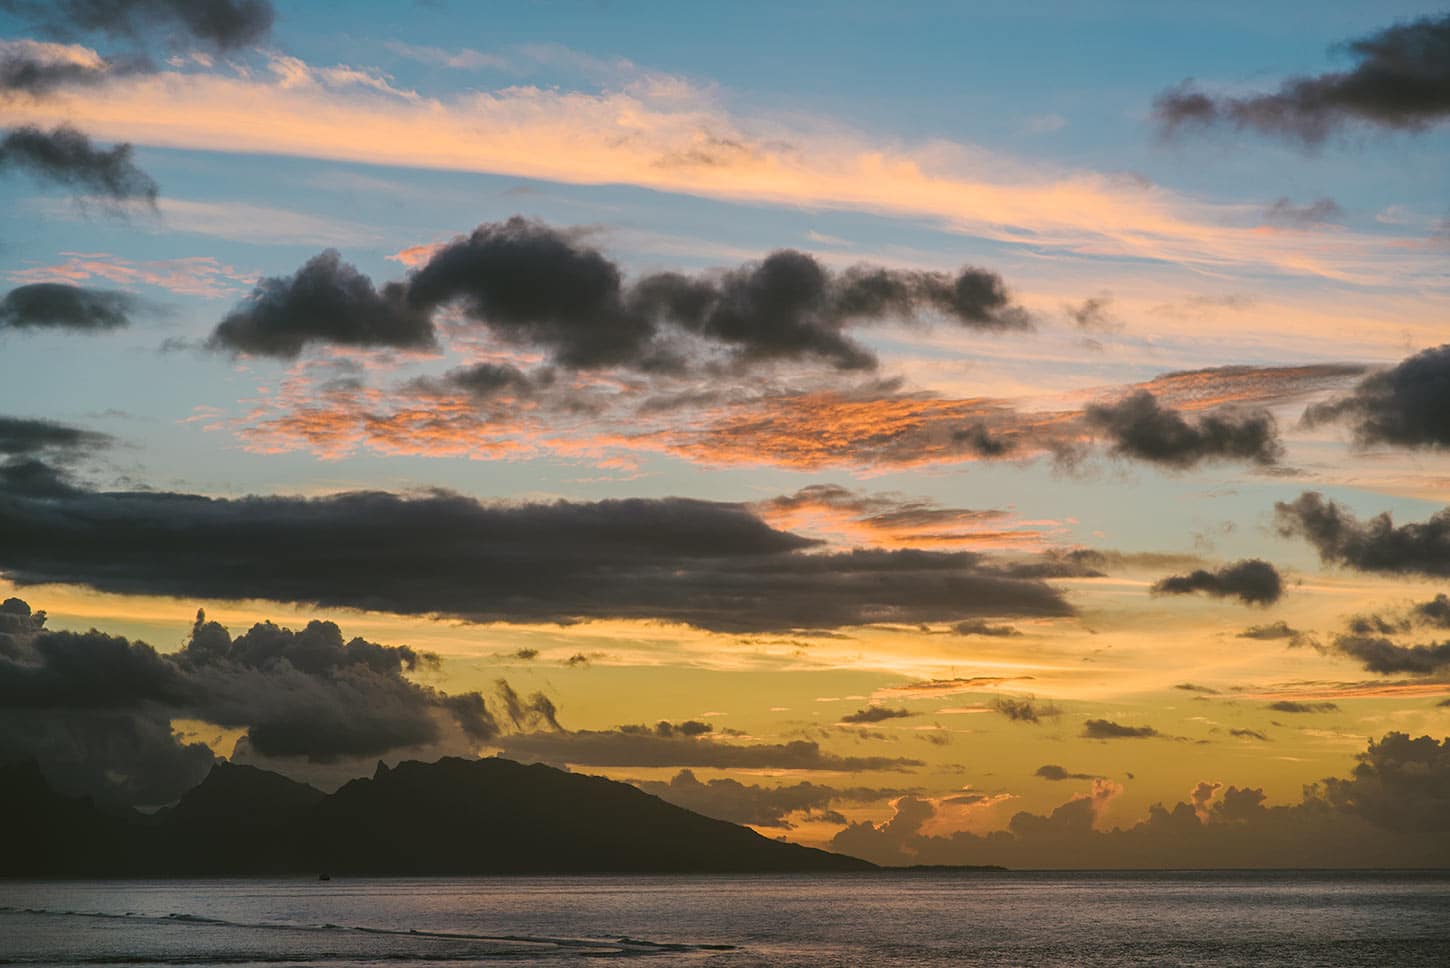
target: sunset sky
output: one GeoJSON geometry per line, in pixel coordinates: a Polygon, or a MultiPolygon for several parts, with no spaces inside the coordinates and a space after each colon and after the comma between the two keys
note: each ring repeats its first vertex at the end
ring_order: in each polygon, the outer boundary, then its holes
{"type": "Polygon", "coordinates": [[[220,755],[332,788],[382,761],[496,753],[629,780],[690,809],[881,862],[1054,864],[1068,850],[1111,866],[1106,832],[1122,827],[1136,867],[1194,859],[1154,808],[1310,855],[1355,836],[1355,865],[1450,853],[1450,531],[1450,12],[1422,3],[562,3],[0,0],[0,598],[23,599],[0,610],[0,760],[33,756],[66,791],[152,808],[176,798],[220,755]]]}

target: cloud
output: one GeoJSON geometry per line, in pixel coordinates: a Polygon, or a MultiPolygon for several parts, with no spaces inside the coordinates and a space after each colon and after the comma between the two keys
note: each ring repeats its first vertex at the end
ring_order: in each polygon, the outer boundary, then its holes
{"type": "Polygon", "coordinates": [[[982,616],[1066,616],[1073,612],[1061,594],[1041,579],[1074,572],[1051,562],[1000,562],[969,552],[863,550],[807,554],[818,542],[770,527],[744,506],[675,498],[612,500],[589,503],[486,504],[444,491],[409,497],[380,492],[358,492],[311,498],[283,497],[209,498],[177,492],[78,492],[49,498],[0,493],[0,569],[16,583],[66,582],[114,592],[232,600],[252,598],[418,615],[442,615],[477,622],[569,622],[594,619],[633,619],[678,622],[729,633],[852,626],[884,622],[953,622],[982,616]],[[379,572],[396,576],[384,584],[375,580],[379,572]]]}
{"type": "Polygon", "coordinates": [[[432,348],[437,344],[432,318],[407,304],[401,284],[389,283],[378,291],[367,277],[342,260],[336,250],[327,250],[310,260],[290,278],[270,277],[260,280],[250,296],[218,324],[206,343],[211,349],[295,359],[307,345],[315,343],[355,347],[432,348]]]}
{"type": "Polygon", "coordinates": [[[903,794],[900,790],[856,787],[838,788],[807,782],[771,787],[742,783],[729,777],[700,781],[690,769],[683,769],[668,781],[631,780],[635,786],[666,801],[713,818],[739,824],[788,829],[794,825],[787,818],[794,814],[807,814],[807,819],[836,819],[840,815],[826,809],[836,803],[863,803],[876,802],[903,794]]]}
{"type": "Polygon", "coordinates": [[[914,714],[904,708],[893,708],[878,705],[866,707],[855,712],[844,715],[840,718],[840,723],[859,724],[878,723],[893,719],[909,717],[914,714]]]}
{"type": "Polygon", "coordinates": [[[1113,300],[1111,294],[1105,293],[1084,300],[1081,304],[1064,306],[1064,312],[1080,329],[1093,332],[1112,332],[1121,328],[1121,324],[1115,320],[1109,312],[1109,308],[1113,300]]]}
{"type": "Polygon", "coordinates": [[[1450,863],[1450,742],[1392,732],[1369,746],[1350,778],[1329,778],[1307,789],[1299,802],[1269,807],[1264,790],[1206,781],[1196,784],[1188,798],[1170,806],[1155,804],[1140,822],[1108,829],[1103,813],[1122,788],[1098,778],[1090,791],[1075,796],[1044,815],[1022,811],[1011,817],[1006,829],[980,833],[956,829],[938,806],[915,796],[898,799],[893,816],[880,823],[851,823],[832,840],[832,849],[885,864],[997,864],[1017,869],[1159,868],[1166,869],[1392,867],[1422,868],[1450,863]]]}
{"type": "Polygon", "coordinates": [[[921,761],[906,758],[841,756],[824,750],[814,741],[799,740],[780,744],[740,744],[673,733],[664,736],[648,728],[597,731],[585,730],[567,733],[528,733],[499,737],[504,755],[515,759],[585,766],[645,767],[686,767],[732,769],[790,769],[814,771],[903,771],[924,765],[921,761]]]}
{"type": "Polygon", "coordinates": [[[137,298],[123,292],[88,288],[58,283],[36,283],[12,289],[0,301],[0,331],[7,329],[53,328],[82,332],[94,332],[121,328],[130,324],[132,315],[139,305],[137,298]]]}
{"type": "Polygon", "coordinates": [[[1187,83],[1161,94],[1154,103],[1154,115],[1164,131],[1171,134],[1184,127],[1226,124],[1290,138],[1313,146],[1336,131],[1354,125],[1418,132],[1450,115],[1450,14],[1400,23],[1344,45],[1356,62],[1352,70],[1289,78],[1273,93],[1240,97],[1207,95],[1187,83]]]}
{"type": "Polygon", "coordinates": [[[1084,723],[1084,727],[1081,735],[1086,738],[1105,740],[1110,739],[1143,738],[1155,737],[1160,735],[1157,730],[1149,726],[1128,726],[1104,719],[1089,719],[1084,723]]]}
{"type": "Polygon", "coordinates": [[[155,286],[176,293],[206,297],[220,297],[244,292],[256,279],[256,273],[244,273],[211,256],[195,256],[164,260],[134,261],[108,253],[61,252],[62,260],[57,263],[10,271],[9,278],[21,283],[56,283],[77,284],[92,279],[101,279],[129,287],[140,285],[155,286]]]}
{"type": "Polygon", "coordinates": [[[1309,633],[1291,627],[1283,620],[1271,623],[1252,626],[1236,634],[1237,638],[1251,639],[1264,641],[1287,640],[1290,647],[1315,646],[1315,641],[1309,633]]]}
{"type": "Polygon", "coordinates": [[[1304,415],[1304,422],[1310,426],[1334,422],[1348,422],[1358,446],[1388,445],[1416,449],[1450,449],[1450,345],[1442,345],[1413,355],[1392,368],[1369,375],[1348,393],[1327,402],[1309,406],[1304,415]]]}
{"type": "Polygon", "coordinates": [[[1299,714],[1334,712],[1339,710],[1338,705],[1332,702],[1300,702],[1288,700],[1281,700],[1269,704],[1267,708],[1280,712],[1299,714]]]}
{"type": "Polygon", "coordinates": [[[146,61],[137,59],[108,60],[89,48],[77,45],[48,43],[28,39],[0,40],[0,101],[11,95],[42,96],[63,88],[100,84],[114,77],[150,68],[146,61]]]}
{"type": "Polygon", "coordinates": [[[957,635],[964,636],[1012,637],[1018,637],[1023,634],[1013,626],[1003,625],[993,625],[981,620],[972,620],[957,623],[952,626],[952,632],[957,635]]]}
{"type": "Polygon", "coordinates": [[[1034,773],[1036,777],[1055,782],[1069,780],[1095,780],[1101,778],[1092,774],[1074,773],[1059,765],[1049,764],[1038,767],[1034,773]]]}
{"type": "Polygon", "coordinates": [[[352,69],[319,68],[273,54],[270,72],[222,61],[212,68],[139,73],[88,89],[84,97],[28,101],[13,112],[17,121],[51,124],[65,120],[105,136],[177,148],[294,156],[429,169],[480,171],[574,184],[618,184],[721,200],[820,210],[847,210],[919,218],[998,243],[1043,252],[1094,253],[1095,257],[1160,260],[1218,274],[1229,266],[1251,266],[1257,271],[1386,285],[1438,268],[1430,250],[1387,249],[1382,235],[1344,232],[1329,249],[1319,239],[1240,225],[1242,210],[1148,187],[1118,174],[1068,170],[1050,171],[970,145],[939,141],[904,146],[827,118],[803,125],[799,116],[733,114],[714,91],[674,77],[663,83],[630,80],[585,90],[516,85],[430,97],[390,89],[377,75],[352,69]]]}
{"type": "Polygon", "coordinates": [[[519,696],[506,680],[501,678],[495,681],[496,694],[503,706],[504,713],[515,729],[532,728],[544,725],[556,730],[563,730],[557,718],[558,711],[552,700],[542,692],[535,692],[526,699],[519,696]]]}
{"type": "Polygon", "coordinates": [[[1283,594],[1282,578],[1273,565],[1260,559],[1243,559],[1213,571],[1198,569],[1187,574],[1165,577],[1152,585],[1151,592],[1156,595],[1181,595],[1202,592],[1213,598],[1236,598],[1245,604],[1266,606],[1279,600],[1283,594]]]}
{"type": "Polygon", "coordinates": [[[582,243],[579,236],[516,216],[504,223],[484,223],[469,235],[436,249],[410,279],[407,296],[411,305],[425,311],[456,301],[469,317],[484,324],[497,336],[517,343],[547,347],[560,364],[577,367],[649,363],[653,353],[658,365],[667,365],[661,349],[654,345],[655,325],[648,315],[626,309],[620,267],[596,250],[582,243]]]}
{"type": "MultiPolygon", "coordinates": [[[[276,394],[236,426],[250,449],[270,453],[307,449],[333,459],[363,448],[380,454],[453,455],[516,459],[547,454],[612,466],[637,462],[642,454],[659,453],[709,466],[773,466],[813,471],[829,468],[888,470],[1002,459],[1024,460],[1073,453],[1092,435],[1078,410],[1019,409],[1013,401],[978,397],[956,398],[905,389],[900,378],[856,380],[838,371],[795,373],[788,384],[764,367],[744,372],[717,358],[693,373],[570,373],[545,365],[523,374],[529,392],[480,397],[436,380],[424,385],[412,380],[390,393],[370,389],[341,394],[298,377],[296,394],[276,394]]],[[[863,493],[821,485],[804,488],[791,503],[801,515],[816,515],[852,543],[901,544],[906,534],[930,536],[918,546],[981,542],[1022,545],[1043,541],[1059,521],[1015,522],[992,509],[951,509],[898,495],[863,493]],[[908,519],[926,520],[936,514],[934,527],[904,530],[908,519]]],[[[1186,411],[1235,406],[1280,404],[1344,386],[1363,367],[1316,365],[1297,367],[1225,367],[1165,374],[1136,386],[1186,411]]]]}
{"type": "Polygon", "coordinates": [[[1363,522],[1335,502],[1316,492],[1305,492],[1292,502],[1275,502],[1276,523],[1281,536],[1305,538],[1315,549],[1323,562],[1342,565],[1359,571],[1395,574],[1421,574],[1440,577],[1450,575],[1450,508],[1437,512],[1425,522],[1395,526],[1389,513],[1385,512],[1363,522]]]}
{"type": "Polygon", "coordinates": [[[1262,732],[1250,729],[1242,728],[1230,728],[1229,735],[1233,737],[1240,738],[1253,739],[1267,742],[1270,738],[1262,732]]]}
{"type": "Polygon", "coordinates": [[[1175,689],[1209,695],[1215,695],[1219,694],[1219,690],[1209,687],[1197,684],[1189,683],[1178,683],[1173,688],[1175,689]]]}
{"type": "Polygon", "coordinates": [[[1276,463],[1282,451],[1273,417],[1265,411],[1202,415],[1192,425],[1176,411],[1162,406],[1150,391],[1140,390],[1115,403],[1089,405],[1084,412],[1085,423],[1107,437],[1114,455],[1132,457],[1177,470],[1188,469],[1206,461],[1239,460],[1264,465],[1276,463]]]}
{"type": "Polygon", "coordinates": [[[1450,671],[1450,642],[1431,644],[1399,645],[1386,638],[1367,635],[1351,634],[1336,637],[1334,644],[1336,650],[1360,662],[1367,670],[1381,674],[1393,674],[1406,673],[1422,675],[1431,675],[1450,671]]]}
{"type": "Polygon", "coordinates": [[[1061,715],[1061,709],[1049,703],[1040,703],[1032,696],[1019,697],[997,696],[991,700],[990,707],[996,712],[1015,722],[1039,724],[1042,718],[1056,717],[1061,715]]]}
{"type": "Polygon", "coordinates": [[[1264,218],[1267,224],[1283,228],[1298,229],[1308,229],[1320,227],[1335,222],[1344,214],[1342,208],[1331,198],[1323,197],[1310,204],[1301,206],[1294,204],[1288,197],[1280,197],[1266,210],[1264,218]]]}
{"type": "Polygon", "coordinates": [[[4,0],[0,7],[26,18],[42,29],[63,37],[78,33],[96,32],[115,38],[141,42],[148,41],[159,35],[178,40],[185,38],[201,42],[218,51],[228,51],[258,43],[266,38],[273,24],[274,12],[269,0],[4,0]]]}
{"type": "Polygon", "coordinates": [[[53,460],[64,455],[88,453],[109,446],[113,439],[108,435],[46,420],[8,417],[0,415],[0,455],[13,456],[29,456],[49,454],[53,460]]]}
{"type": "Polygon", "coordinates": [[[555,365],[578,370],[620,367],[648,372],[674,372],[687,366],[690,347],[700,343],[738,363],[782,360],[819,362],[841,370],[873,369],[877,359],[845,333],[848,327],[893,319],[944,318],[968,328],[994,331],[1029,328],[1026,312],[1013,304],[1003,281],[992,272],[968,267],[953,275],[859,265],[837,274],[806,253],[781,249],[760,261],[718,274],[656,273],[626,283],[620,266],[589,244],[582,230],[563,230],[516,216],[504,222],[481,224],[468,236],[434,248],[405,282],[384,285],[384,306],[378,306],[370,281],[329,251],[313,260],[289,284],[267,279],[267,288],[287,293],[304,285],[329,293],[344,288],[379,322],[356,329],[310,324],[308,318],[279,313],[267,330],[276,339],[295,331],[296,337],[274,346],[272,340],[235,344],[219,326],[213,344],[282,356],[296,356],[303,340],[348,345],[400,345],[385,338],[396,330],[431,333],[433,312],[449,305],[505,343],[544,350],[555,365]]]}
{"type": "MultiPolygon", "coordinates": [[[[262,622],[237,637],[199,612],[188,641],[176,653],[160,654],[148,644],[93,630],[83,633],[45,630],[45,613],[31,613],[27,604],[14,598],[3,605],[5,635],[0,636],[0,759],[34,756],[64,788],[122,802],[162,804],[200,780],[213,759],[210,750],[178,739],[169,725],[172,719],[195,719],[219,727],[243,730],[249,750],[260,756],[318,763],[373,757],[398,750],[434,747],[455,732],[454,748],[477,748],[498,736],[499,728],[479,693],[446,694],[408,678],[412,672],[438,665],[437,657],[402,646],[385,646],[359,638],[346,640],[335,623],[316,621],[297,631],[262,622]]],[[[531,701],[529,709],[549,721],[553,710],[531,701]]]]}
{"type": "Polygon", "coordinates": [[[37,498],[71,497],[78,492],[66,467],[85,458],[93,456],[113,443],[110,436],[44,420],[0,416],[0,474],[0,494],[9,493],[37,498]]]}
{"type": "Polygon", "coordinates": [[[139,201],[155,207],[159,189],[155,181],[132,162],[132,145],[120,144],[108,149],[96,147],[85,134],[68,125],[61,125],[48,132],[35,126],[24,125],[10,129],[0,141],[0,170],[13,169],[24,171],[38,179],[68,186],[79,192],[98,195],[115,203],[139,201]]]}
{"type": "Polygon", "coordinates": [[[1414,604],[1411,609],[1412,621],[1418,624],[1441,628],[1450,628],[1450,597],[1443,593],[1439,593],[1432,599],[1428,601],[1414,604]]]}
{"type": "Polygon", "coordinates": [[[1444,832],[1450,829],[1450,739],[1437,740],[1427,736],[1412,739],[1407,733],[1393,732],[1369,744],[1350,778],[1331,778],[1323,781],[1324,798],[1341,810],[1362,816],[1383,828],[1427,832],[1444,832]]]}
{"type": "Polygon", "coordinates": [[[933,501],[891,492],[866,493],[835,485],[808,485],[791,494],[756,502],[752,507],[773,526],[803,531],[851,546],[946,548],[956,546],[987,547],[1028,547],[1045,543],[1044,522],[1015,522],[1005,510],[946,507],[933,501]]]}

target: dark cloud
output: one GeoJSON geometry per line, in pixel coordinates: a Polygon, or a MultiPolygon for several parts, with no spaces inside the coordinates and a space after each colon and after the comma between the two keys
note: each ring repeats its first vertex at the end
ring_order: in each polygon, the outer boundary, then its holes
{"type": "Polygon", "coordinates": [[[972,620],[957,623],[952,626],[952,632],[957,635],[964,636],[1009,637],[1017,637],[1023,634],[1013,626],[1003,625],[994,625],[981,620],[972,620]]]}
{"type": "Polygon", "coordinates": [[[178,42],[182,37],[198,41],[218,51],[226,51],[260,42],[269,34],[275,14],[269,0],[0,0],[0,8],[27,18],[38,27],[62,38],[71,38],[78,34],[99,33],[115,38],[145,43],[162,35],[178,42]]]}
{"type": "Polygon", "coordinates": [[[429,348],[437,344],[432,318],[408,304],[401,284],[389,283],[377,291],[369,278],[341,259],[337,252],[329,249],[310,260],[290,278],[270,277],[260,280],[249,297],[217,325],[206,344],[212,349],[293,359],[308,345],[316,343],[358,347],[429,348]]]}
{"type": "Polygon", "coordinates": [[[1099,739],[1148,738],[1160,735],[1157,730],[1149,726],[1128,726],[1104,719],[1091,719],[1086,721],[1081,735],[1086,738],[1099,739]]]}
{"type": "Polygon", "coordinates": [[[979,421],[964,427],[954,429],[951,434],[951,441],[965,452],[983,458],[991,459],[1005,456],[1018,448],[1019,442],[1014,438],[996,434],[983,422],[979,421]]]}
{"type": "Polygon", "coordinates": [[[502,397],[523,398],[533,397],[537,389],[553,384],[552,370],[546,370],[534,377],[512,365],[483,362],[450,370],[436,379],[422,378],[414,383],[415,387],[440,393],[463,392],[481,401],[502,397]]]}
{"type": "Polygon", "coordinates": [[[1359,571],[1398,574],[1450,575],[1450,509],[1441,510],[1424,522],[1395,526],[1388,511],[1363,522],[1337,503],[1316,492],[1305,492],[1292,502],[1275,502],[1277,530],[1285,537],[1302,537],[1309,541],[1324,562],[1342,565],[1359,571]]]}
{"type": "Polygon", "coordinates": [[[989,330],[1027,329],[1030,324],[1025,312],[1013,305],[1002,279],[992,272],[967,267],[954,277],[942,273],[896,270],[861,265],[834,275],[809,254],[781,249],[761,262],[729,272],[717,279],[689,278],[672,273],[643,278],[631,293],[636,306],[648,317],[674,321],[685,329],[738,349],[745,358],[823,359],[840,369],[874,368],[875,357],[842,333],[848,325],[894,318],[911,319],[924,310],[937,312],[970,329],[989,330]]]}
{"type": "Polygon", "coordinates": [[[826,809],[835,803],[863,803],[876,802],[903,794],[901,790],[869,788],[838,788],[807,782],[771,787],[742,783],[729,777],[700,781],[690,769],[683,769],[667,782],[639,780],[630,781],[637,787],[666,801],[707,816],[734,823],[766,827],[791,828],[790,814],[806,814],[806,819],[833,819],[837,814],[826,809]]]}
{"type": "Polygon", "coordinates": [[[515,729],[532,728],[546,726],[555,730],[563,729],[557,718],[557,708],[551,699],[542,692],[535,692],[526,699],[520,697],[505,679],[497,679],[495,685],[496,693],[503,707],[505,713],[515,729]]]}
{"type": "Polygon", "coordinates": [[[824,750],[814,741],[799,740],[780,744],[741,745],[717,739],[693,737],[677,734],[661,735],[649,727],[565,733],[530,733],[500,737],[498,742],[506,756],[516,759],[585,766],[649,767],[683,767],[737,769],[782,769],[848,771],[902,771],[924,765],[921,761],[906,758],[842,756],[824,750]]]}
{"type": "Polygon", "coordinates": [[[687,720],[680,723],[675,723],[662,719],[652,726],[641,724],[630,724],[617,727],[618,732],[625,735],[655,736],[661,738],[679,737],[690,738],[705,736],[714,732],[714,728],[711,724],[696,720],[687,720]]]}
{"type": "Polygon", "coordinates": [[[1279,600],[1283,594],[1283,583],[1280,575],[1273,565],[1260,559],[1243,559],[1213,571],[1198,569],[1187,574],[1165,577],[1152,585],[1151,592],[1156,595],[1180,595],[1201,592],[1215,598],[1237,598],[1245,604],[1266,606],[1279,600]]]}
{"type": "MultiPolygon", "coordinates": [[[[163,655],[145,643],[93,630],[83,633],[45,630],[43,613],[31,614],[25,602],[12,599],[3,605],[0,639],[0,758],[34,756],[68,789],[119,801],[157,803],[172,799],[199,780],[213,757],[209,750],[177,739],[170,727],[171,719],[194,719],[219,727],[244,730],[248,748],[260,756],[320,763],[372,757],[399,750],[437,746],[453,730],[473,749],[496,738],[500,728],[478,692],[448,695],[414,681],[409,674],[437,665],[437,658],[404,646],[385,646],[359,638],[346,640],[335,623],[314,621],[298,632],[263,622],[237,637],[199,613],[188,642],[177,652],[163,655]]],[[[517,723],[557,725],[551,703],[537,696],[521,704],[504,682],[499,689],[518,705],[504,704],[517,723]]]]}
{"type": "Polygon", "coordinates": [[[0,414],[0,455],[11,456],[51,455],[52,459],[68,454],[88,453],[109,446],[113,439],[107,435],[45,420],[7,417],[0,414]]]}
{"type": "Polygon", "coordinates": [[[1450,738],[1439,740],[1426,736],[1413,739],[1405,733],[1393,732],[1368,745],[1349,779],[1329,778],[1322,785],[1325,799],[1343,811],[1359,815],[1384,828],[1426,832],[1450,832],[1450,738]]]}
{"type": "Polygon", "coordinates": [[[1252,626],[1238,633],[1236,637],[1264,641],[1285,640],[1290,648],[1308,647],[1315,648],[1320,647],[1313,636],[1307,632],[1293,628],[1281,620],[1271,623],[1252,626]]]}
{"type": "Polygon", "coordinates": [[[110,436],[48,421],[0,416],[0,492],[36,498],[55,498],[73,496],[79,493],[68,472],[57,465],[67,465],[97,453],[112,444],[110,436]]]}
{"type": "Polygon", "coordinates": [[[1061,715],[1061,709],[1049,703],[1039,703],[1033,696],[1017,697],[998,696],[993,698],[990,703],[991,708],[996,712],[1015,722],[1024,722],[1038,725],[1043,717],[1049,718],[1061,715]]]}
{"type": "Polygon", "coordinates": [[[904,708],[893,708],[877,705],[879,706],[869,706],[852,713],[842,716],[840,722],[854,724],[878,723],[892,719],[909,717],[914,714],[904,708]]]}
{"type": "Polygon", "coordinates": [[[1265,222],[1274,226],[1298,229],[1314,228],[1335,222],[1344,214],[1340,206],[1331,198],[1323,197],[1307,205],[1296,205],[1288,197],[1280,197],[1265,212],[1265,222]]]}
{"type": "Polygon", "coordinates": [[[1450,628],[1450,596],[1441,593],[1436,595],[1434,599],[1413,605],[1411,609],[1412,620],[1418,624],[1440,628],[1450,628]]]}
{"type": "Polygon", "coordinates": [[[408,282],[408,301],[421,312],[456,302],[468,316],[487,325],[494,334],[515,343],[547,347],[562,365],[582,368],[644,362],[654,355],[659,364],[665,362],[655,343],[656,327],[646,315],[626,309],[621,269],[594,248],[582,244],[578,234],[556,230],[543,224],[515,217],[503,223],[484,223],[472,233],[437,250],[408,282]]]}
{"type": "Polygon", "coordinates": [[[0,300],[0,331],[8,329],[50,328],[86,332],[105,331],[127,326],[139,304],[135,297],[119,291],[102,290],[58,283],[37,283],[14,288],[0,300]]]}
{"type": "Polygon", "coordinates": [[[1243,728],[1230,728],[1229,735],[1238,738],[1254,739],[1267,742],[1270,738],[1265,734],[1259,731],[1243,728]]]}
{"type": "Polygon", "coordinates": [[[39,97],[66,88],[98,85],[114,77],[150,70],[151,64],[143,58],[128,57],[116,60],[68,57],[46,45],[31,41],[0,41],[0,100],[9,95],[39,97]]]}
{"type": "Polygon", "coordinates": [[[1291,639],[1305,634],[1293,628],[1282,620],[1271,623],[1252,626],[1238,633],[1235,637],[1260,640],[1272,640],[1291,639]]]}
{"type": "MultiPolygon", "coordinates": [[[[404,296],[412,326],[431,328],[434,312],[449,305],[506,343],[545,350],[551,363],[572,369],[621,368],[677,374],[702,354],[713,365],[778,360],[820,362],[845,370],[875,368],[875,356],[845,333],[848,328],[893,319],[915,320],[932,314],[971,329],[995,331],[1029,328],[1029,320],[995,273],[968,267],[955,276],[860,266],[836,274],[807,254],[782,249],[755,263],[717,274],[658,273],[627,282],[619,265],[588,243],[583,231],[559,229],[516,216],[504,222],[480,224],[471,234],[440,247],[406,282],[384,286],[390,315],[403,311],[392,297],[404,296]]],[[[350,345],[379,345],[362,333],[352,340],[307,327],[306,320],[289,317],[276,320],[277,332],[297,326],[307,339],[350,345]]],[[[520,387],[518,379],[496,368],[478,373],[484,389],[496,389],[499,380],[520,387]]],[[[348,267],[354,285],[372,292],[372,283],[348,267]]],[[[296,355],[291,343],[280,355],[296,355]]]]}
{"type": "Polygon", "coordinates": [[[1112,316],[1109,309],[1113,301],[1111,294],[1106,293],[1087,298],[1080,304],[1063,306],[1064,312],[1080,329],[1093,332],[1110,332],[1118,330],[1122,327],[1112,316]]]}
{"type": "Polygon", "coordinates": [[[1333,712],[1338,711],[1339,707],[1334,702],[1302,702],[1286,700],[1282,700],[1271,703],[1266,707],[1272,710],[1286,713],[1301,714],[1333,712]]]}
{"type": "Polygon", "coordinates": [[[1206,461],[1239,460],[1264,465],[1276,463],[1282,451],[1274,418],[1265,411],[1212,413],[1201,416],[1191,425],[1178,411],[1161,406],[1151,391],[1140,390],[1115,403],[1089,405],[1084,412],[1085,423],[1106,438],[1114,455],[1139,459],[1177,470],[1188,469],[1206,461]]]}
{"type": "Polygon", "coordinates": [[[1210,695],[1217,695],[1220,691],[1209,687],[1191,683],[1180,683],[1172,687],[1179,690],[1205,694],[1210,695]]]}
{"type": "Polygon", "coordinates": [[[1303,416],[1309,426],[1343,421],[1349,425],[1357,444],[1363,447],[1386,445],[1418,449],[1442,449],[1450,447],[1450,344],[1418,352],[1390,369],[1368,375],[1348,394],[1308,408],[1303,416]]]}
{"type": "Polygon", "coordinates": [[[975,553],[871,550],[805,554],[816,542],[768,526],[744,506],[682,499],[618,500],[584,503],[490,505],[442,491],[411,497],[369,491],[315,498],[281,497],[209,498],[174,492],[80,492],[48,499],[0,492],[0,570],[17,583],[60,582],[125,593],[236,600],[246,598],[460,618],[471,621],[558,622],[606,618],[660,620],[734,633],[851,626],[883,622],[953,622],[988,615],[1060,616],[1073,613],[1061,594],[1041,579],[1067,573],[1050,563],[999,563],[975,553]]]}
{"type": "Polygon", "coordinates": [[[1040,778],[1051,781],[1080,780],[1089,780],[1100,779],[1094,774],[1074,773],[1059,765],[1048,764],[1038,767],[1034,775],[1040,778]]]}
{"type": "Polygon", "coordinates": [[[1164,131],[1171,134],[1184,127],[1225,123],[1316,145],[1338,129],[1354,124],[1408,131],[1419,131],[1450,116],[1450,14],[1401,23],[1344,45],[1356,62],[1352,70],[1289,78],[1273,93],[1240,97],[1207,95],[1187,83],[1161,94],[1154,103],[1154,115],[1164,131]]]}
{"type": "Polygon", "coordinates": [[[64,185],[82,194],[94,194],[114,203],[138,201],[154,206],[159,190],[155,181],[133,163],[131,144],[120,144],[108,149],[96,147],[85,134],[65,124],[48,132],[34,126],[26,125],[10,129],[0,141],[0,171],[14,169],[26,172],[38,179],[64,185]]]}
{"type": "Polygon", "coordinates": [[[1397,644],[1387,638],[1352,634],[1337,636],[1334,645],[1337,651],[1360,662],[1367,670],[1381,674],[1405,674],[1432,675],[1450,671],[1450,642],[1408,645],[1397,644]]]}
{"type": "Polygon", "coordinates": [[[1045,814],[1019,812],[1004,830],[987,833],[925,833],[949,825],[937,822],[939,807],[919,797],[905,796],[896,801],[895,814],[881,823],[851,823],[832,840],[832,849],[885,864],[997,864],[1018,869],[1166,868],[1170,869],[1392,867],[1428,868],[1450,862],[1450,741],[1392,733],[1371,744],[1350,777],[1327,779],[1307,789],[1299,803],[1268,807],[1264,790],[1207,782],[1197,784],[1186,799],[1170,806],[1154,805],[1142,821],[1125,827],[1109,826],[1102,815],[1121,788],[1104,779],[1045,814]]]}

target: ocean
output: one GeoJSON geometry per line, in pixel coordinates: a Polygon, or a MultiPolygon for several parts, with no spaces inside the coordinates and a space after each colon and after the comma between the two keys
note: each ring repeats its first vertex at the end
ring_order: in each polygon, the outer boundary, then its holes
{"type": "Polygon", "coordinates": [[[529,965],[603,958],[734,968],[749,966],[1373,966],[1377,968],[1450,965],[1450,872],[895,872],[863,875],[741,876],[590,876],[400,879],[244,879],[0,882],[0,963],[23,965],[375,965],[387,963],[529,965]]]}

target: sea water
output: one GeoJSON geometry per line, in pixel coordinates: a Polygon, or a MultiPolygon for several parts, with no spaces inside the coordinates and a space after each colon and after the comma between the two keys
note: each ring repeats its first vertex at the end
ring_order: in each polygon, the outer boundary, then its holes
{"type": "Polygon", "coordinates": [[[840,966],[1094,966],[1098,965],[1285,966],[1450,966],[1450,873],[1314,872],[1032,873],[904,872],[829,876],[605,876],[397,879],[245,879],[0,882],[0,962],[25,965],[372,965],[394,963],[530,965],[604,958],[740,968],[759,965],[840,966]]]}

